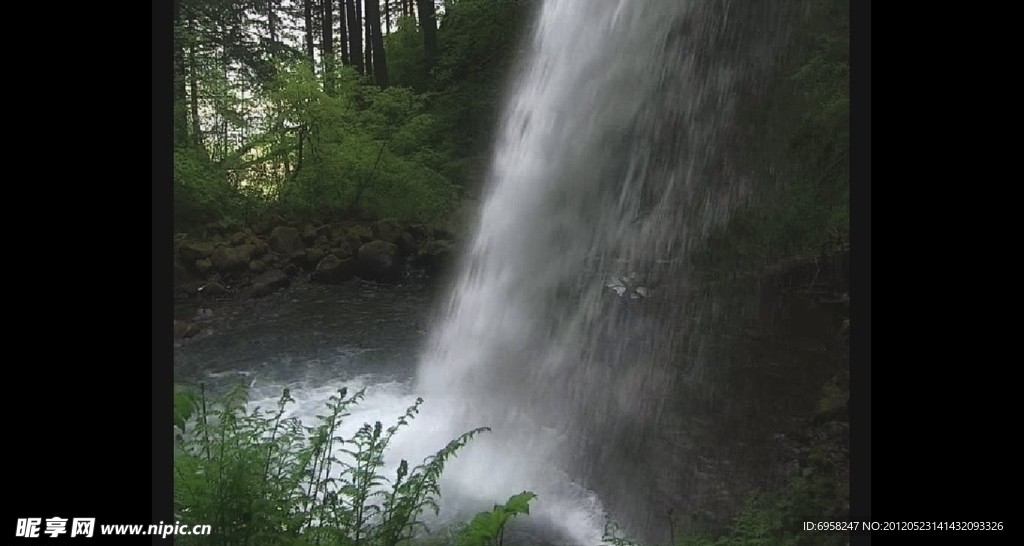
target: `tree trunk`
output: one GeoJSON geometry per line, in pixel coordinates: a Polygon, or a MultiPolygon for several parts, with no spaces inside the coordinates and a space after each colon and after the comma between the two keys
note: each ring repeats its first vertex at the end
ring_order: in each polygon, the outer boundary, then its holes
{"type": "MultiPolygon", "coordinates": [[[[365,74],[369,75],[373,74],[373,41],[370,22],[368,18],[364,18],[364,36],[365,50],[364,54],[365,74]]],[[[365,0],[368,4],[378,0],[365,0]]]]}
{"type": "Polygon", "coordinates": [[[276,32],[275,15],[277,0],[267,0],[267,11],[269,34],[271,47],[276,50],[276,45],[278,41],[276,32]]]}
{"type": "Polygon", "coordinates": [[[322,0],[321,4],[322,8],[322,41],[321,48],[324,65],[324,82],[325,92],[331,96],[334,91],[334,82],[333,80],[334,72],[333,27],[333,2],[330,0],[322,0]]]}
{"type": "Polygon", "coordinates": [[[173,130],[174,146],[179,147],[185,147],[188,143],[188,124],[185,57],[184,38],[181,31],[183,27],[182,21],[180,0],[175,0],[173,4],[173,17],[176,33],[174,37],[174,123],[173,130]]]}
{"type": "Polygon", "coordinates": [[[418,0],[420,26],[423,32],[424,40],[424,48],[428,65],[432,65],[437,56],[438,49],[437,40],[437,33],[436,12],[433,0],[418,0]]]}
{"type": "Polygon", "coordinates": [[[367,17],[368,43],[372,43],[372,62],[374,78],[378,86],[383,89],[388,87],[389,81],[381,31],[380,10],[379,0],[367,0],[366,8],[367,10],[367,17]]]}
{"type": "MultiPolygon", "coordinates": [[[[195,41],[190,39],[188,57],[190,89],[190,100],[191,112],[192,132],[190,142],[198,149],[205,149],[203,143],[203,137],[199,115],[198,82],[195,48],[195,41]]],[[[188,28],[191,35],[194,30],[194,19],[190,16],[188,22],[188,28]]]]}
{"type": "Polygon", "coordinates": [[[350,65],[349,48],[347,26],[346,0],[339,0],[338,2],[340,10],[339,11],[339,47],[343,65],[350,65]]]}
{"type": "Polygon", "coordinates": [[[312,0],[304,0],[304,13],[306,41],[307,56],[311,66],[311,70],[315,71],[315,60],[312,9],[312,0]]]}
{"type": "Polygon", "coordinates": [[[385,32],[385,36],[390,35],[391,31],[391,25],[390,0],[384,0],[384,16],[385,32]]]}
{"type": "Polygon", "coordinates": [[[363,62],[362,41],[360,0],[346,0],[347,4],[347,19],[350,49],[349,53],[351,64],[359,74],[365,74],[365,70],[363,62]]]}

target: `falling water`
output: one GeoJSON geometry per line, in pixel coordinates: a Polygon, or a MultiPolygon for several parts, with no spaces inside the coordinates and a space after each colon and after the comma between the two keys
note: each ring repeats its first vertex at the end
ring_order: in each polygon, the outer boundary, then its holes
{"type": "MultiPolygon", "coordinates": [[[[789,26],[780,8],[728,1],[652,0],[546,0],[539,6],[522,69],[509,96],[493,158],[483,210],[445,310],[419,365],[418,388],[438,414],[437,434],[451,436],[475,426],[492,426],[493,433],[475,443],[452,465],[444,492],[479,510],[527,488],[539,494],[532,518],[552,522],[577,543],[599,543],[604,509],[630,505],[647,507],[657,493],[644,483],[637,468],[653,459],[642,454],[649,431],[667,425],[681,384],[711,364],[693,324],[713,310],[704,298],[696,297],[687,258],[745,195],[748,183],[730,160],[740,137],[735,121],[739,101],[758,92],[789,26]]],[[[640,526],[656,524],[629,518],[640,526]]]]}

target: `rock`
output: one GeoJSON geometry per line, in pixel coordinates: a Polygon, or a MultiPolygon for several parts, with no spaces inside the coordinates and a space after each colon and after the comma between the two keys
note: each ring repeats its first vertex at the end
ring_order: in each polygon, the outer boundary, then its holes
{"type": "Polygon", "coordinates": [[[317,231],[315,227],[311,224],[307,224],[304,228],[301,236],[303,240],[307,245],[313,243],[317,236],[317,231]]]}
{"type": "Polygon", "coordinates": [[[308,270],[314,270],[316,267],[324,257],[326,253],[323,249],[317,248],[306,249],[303,267],[308,270]]]}
{"type": "Polygon", "coordinates": [[[224,296],[228,294],[228,290],[221,284],[217,282],[209,282],[198,289],[198,294],[204,298],[215,298],[224,296]]]}
{"type": "Polygon", "coordinates": [[[335,224],[330,226],[330,237],[332,241],[336,242],[346,240],[348,233],[348,229],[344,226],[339,224],[335,224]]]}
{"type": "Polygon", "coordinates": [[[251,292],[252,297],[258,298],[263,297],[272,293],[277,289],[287,287],[290,283],[290,278],[284,271],[278,270],[269,270],[253,279],[253,286],[251,292]]]}
{"type": "Polygon", "coordinates": [[[290,277],[296,276],[300,272],[299,267],[293,263],[289,263],[283,267],[282,271],[290,277]]]}
{"type": "Polygon", "coordinates": [[[262,261],[258,260],[254,260],[249,263],[249,268],[250,272],[254,274],[258,274],[263,273],[266,269],[266,264],[262,261]]]}
{"type": "Polygon", "coordinates": [[[279,226],[273,229],[269,238],[269,247],[271,251],[290,256],[298,251],[304,250],[305,246],[300,236],[299,232],[296,228],[284,226],[279,226]]]}
{"type": "Polygon", "coordinates": [[[392,243],[398,243],[403,233],[402,227],[396,221],[385,219],[377,222],[373,224],[372,229],[373,237],[378,240],[381,240],[392,243]]]}
{"type": "Polygon", "coordinates": [[[353,259],[343,260],[332,254],[324,257],[318,264],[311,276],[311,281],[328,284],[336,284],[341,283],[353,277],[355,270],[355,264],[353,259]]]}
{"type": "Polygon", "coordinates": [[[330,242],[329,238],[323,235],[318,235],[314,241],[313,246],[317,248],[326,249],[330,247],[330,242]]]}
{"type": "Polygon", "coordinates": [[[230,237],[230,243],[234,246],[238,246],[244,244],[248,241],[248,236],[242,232],[238,232],[230,237]]]}
{"type": "Polygon", "coordinates": [[[394,280],[399,276],[400,270],[398,256],[398,248],[395,244],[380,240],[376,240],[360,246],[357,253],[357,275],[366,280],[388,281],[394,280]]]}
{"type": "Polygon", "coordinates": [[[174,320],[174,338],[188,338],[198,334],[201,330],[197,324],[188,321],[178,320],[174,320]]]}
{"type": "Polygon", "coordinates": [[[179,245],[177,250],[180,258],[186,263],[193,263],[197,260],[211,256],[215,249],[214,244],[208,241],[186,241],[179,245]]]}
{"type": "Polygon", "coordinates": [[[269,246],[266,242],[259,238],[254,237],[251,239],[254,246],[253,257],[261,257],[265,255],[269,250],[269,246]]]}
{"type": "Polygon", "coordinates": [[[429,225],[423,224],[412,224],[407,227],[407,231],[413,236],[416,241],[425,242],[433,238],[433,230],[429,225]]]}
{"type": "Polygon", "coordinates": [[[415,239],[409,232],[403,232],[397,242],[399,250],[403,255],[407,255],[414,254],[417,249],[417,244],[415,239]]]}
{"type": "Polygon", "coordinates": [[[333,255],[337,257],[342,260],[351,259],[354,255],[351,249],[347,244],[342,244],[344,245],[334,248],[330,248],[329,254],[333,255]]]}
{"type": "Polygon", "coordinates": [[[373,240],[374,236],[371,229],[363,225],[356,225],[348,228],[347,232],[349,237],[357,238],[362,242],[368,242],[373,240]]]}
{"type": "Polygon", "coordinates": [[[212,261],[208,258],[203,258],[195,261],[195,267],[201,274],[205,274],[209,272],[213,265],[212,261]]]}
{"type": "Polygon", "coordinates": [[[221,246],[216,249],[211,256],[212,263],[217,270],[223,273],[242,271],[247,270],[253,254],[255,250],[255,246],[250,244],[244,244],[236,247],[221,246]]]}
{"type": "Polygon", "coordinates": [[[455,247],[452,242],[445,240],[434,240],[424,245],[419,254],[419,260],[428,275],[438,275],[444,273],[452,264],[456,256],[455,247]]]}
{"type": "Polygon", "coordinates": [[[190,298],[196,297],[199,292],[199,289],[203,287],[206,283],[203,281],[190,281],[181,284],[178,289],[181,293],[190,298]]]}

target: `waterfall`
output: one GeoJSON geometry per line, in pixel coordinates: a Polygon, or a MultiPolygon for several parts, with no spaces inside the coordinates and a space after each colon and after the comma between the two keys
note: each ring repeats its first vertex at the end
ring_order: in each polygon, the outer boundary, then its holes
{"type": "Polygon", "coordinates": [[[783,8],[728,1],[654,0],[545,0],[539,5],[521,66],[508,98],[493,155],[479,222],[463,257],[449,300],[418,365],[418,389],[440,418],[436,433],[452,436],[476,426],[492,426],[493,433],[476,441],[451,465],[443,494],[482,503],[498,502],[527,488],[539,494],[531,519],[546,520],[579,543],[597,543],[603,521],[597,491],[606,507],[635,505],[641,514],[659,493],[640,477],[653,459],[642,452],[652,430],[669,425],[682,383],[697,378],[714,363],[695,331],[699,318],[716,310],[695,288],[688,257],[748,192],[749,182],[731,160],[731,151],[743,144],[736,122],[739,101],[758,90],[789,27],[783,8]]]}

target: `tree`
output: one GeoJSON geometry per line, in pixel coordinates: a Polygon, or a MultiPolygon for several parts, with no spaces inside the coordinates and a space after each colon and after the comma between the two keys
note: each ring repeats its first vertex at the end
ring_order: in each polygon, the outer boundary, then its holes
{"type": "Polygon", "coordinates": [[[372,63],[374,79],[379,86],[383,89],[389,87],[389,81],[381,31],[380,10],[380,6],[377,0],[367,0],[366,8],[367,14],[367,27],[369,38],[368,43],[372,43],[372,63]]]}
{"type": "MultiPolygon", "coordinates": [[[[364,32],[365,46],[364,56],[365,74],[370,75],[373,73],[373,57],[372,55],[373,43],[370,23],[368,18],[364,18],[364,32]]],[[[364,0],[369,4],[371,0],[364,0]]]]}
{"type": "Polygon", "coordinates": [[[322,39],[321,48],[324,66],[324,89],[329,94],[333,94],[334,61],[333,38],[333,2],[330,0],[321,0],[322,18],[322,39]]]}
{"type": "Polygon", "coordinates": [[[305,31],[307,56],[311,67],[315,67],[315,58],[313,33],[312,0],[304,0],[304,9],[305,31]]]}
{"type": "Polygon", "coordinates": [[[433,0],[417,0],[418,4],[420,26],[423,32],[424,40],[424,48],[428,64],[433,64],[437,57],[438,49],[436,12],[433,0]]]}
{"type": "Polygon", "coordinates": [[[342,62],[346,66],[350,64],[349,49],[349,45],[347,31],[347,23],[346,0],[338,0],[339,10],[339,15],[338,19],[339,23],[339,46],[342,62]]]}
{"type": "Polygon", "coordinates": [[[350,65],[354,67],[357,72],[361,74],[365,73],[364,71],[361,34],[361,18],[359,12],[359,0],[344,0],[346,7],[347,24],[349,44],[349,53],[350,65]]]}
{"type": "MultiPolygon", "coordinates": [[[[188,116],[186,108],[186,89],[185,56],[183,40],[175,35],[174,62],[174,143],[175,147],[185,147],[188,142],[188,116]]],[[[176,33],[180,32],[182,15],[181,14],[181,0],[174,0],[173,5],[173,15],[176,33]]]]}

